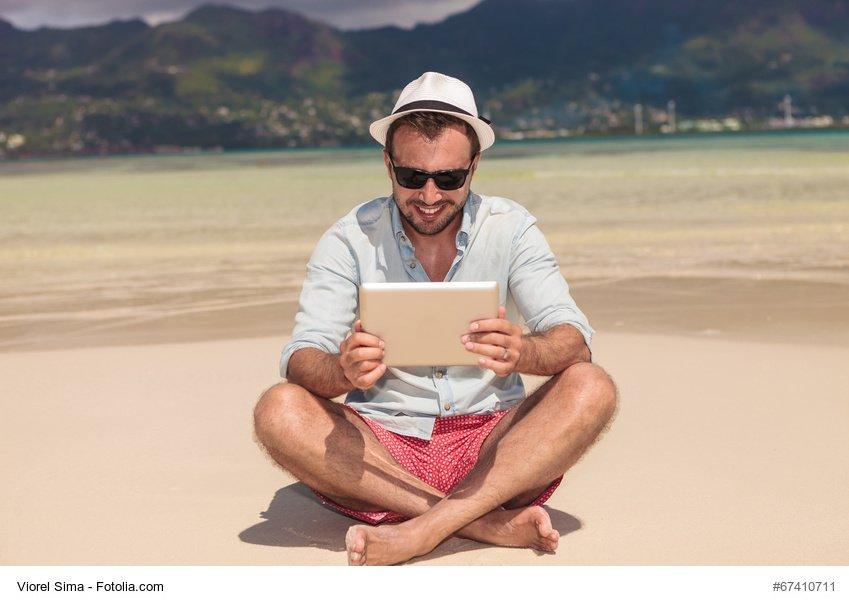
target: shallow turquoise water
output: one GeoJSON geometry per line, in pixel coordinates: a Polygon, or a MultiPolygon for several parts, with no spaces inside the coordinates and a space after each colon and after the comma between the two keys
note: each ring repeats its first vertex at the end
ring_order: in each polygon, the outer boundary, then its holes
{"type": "MultiPolygon", "coordinates": [[[[321,233],[354,205],[390,191],[378,147],[352,149],[275,151],[15,162],[0,163],[0,325],[113,318],[117,321],[177,311],[225,309],[250,301],[294,301],[308,255],[321,233]]],[[[485,155],[472,186],[476,192],[513,198],[536,215],[569,280],[602,280],[644,276],[737,277],[849,282],[849,132],[718,136],[590,139],[498,144],[485,155]]]]}

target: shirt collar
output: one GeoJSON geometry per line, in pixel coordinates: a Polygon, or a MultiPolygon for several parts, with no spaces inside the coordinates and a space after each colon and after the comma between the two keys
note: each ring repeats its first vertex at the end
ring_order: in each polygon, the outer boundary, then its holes
{"type": "MultiPolygon", "coordinates": [[[[461,225],[456,236],[456,245],[458,249],[465,249],[469,241],[477,208],[479,197],[470,190],[469,194],[463,207],[462,214],[461,225]]],[[[391,217],[392,228],[397,241],[405,235],[399,209],[393,195],[390,195],[391,217]]]]}

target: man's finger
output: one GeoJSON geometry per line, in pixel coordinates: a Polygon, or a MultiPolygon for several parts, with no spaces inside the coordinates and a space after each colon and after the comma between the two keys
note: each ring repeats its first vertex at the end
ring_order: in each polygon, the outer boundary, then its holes
{"type": "Polygon", "coordinates": [[[382,362],[379,360],[364,360],[366,361],[359,362],[354,365],[354,371],[358,376],[362,374],[366,373],[380,366],[382,362]]]}
{"type": "Polygon", "coordinates": [[[464,343],[468,342],[502,346],[505,347],[509,347],[510,343],[510,336],[500,332],[490,332],[488,333],[473,333],[468,336],[464,343]]]}
{"type": "Polygon", "coordinates": [[[504,352],[508,351],[506,347],[498,345],[491,345],[476,343],[467,343],[466,348],[468,351],[472,351],[477,354],[485,356],[496,361],[503,361],[504,352]]]}
{"type": "Polygon", "coordinates": [[[364,332],[363,329],[361,320],[357,319],[354,324],[354,332],[364,332]]]}
{"type": "Polygon", "coordinates": [[[470,324],[470,332],[474,333],[487,332],[500,332],[506,334],[511,334],[513,326],[510,322],[505,319],[499,318],[497,319],[486,319],[475,321],[470,324]]]}
{"type": "Polygon", "coordinates": [[[378,347],[358,347],[349,351],[347,355],[350,363],[354,363],[369,360],[381,360],[385,354],[385,350],[378,347]]]}
{"type": "Polygon", "coordinates": [[[505,319],[506,317],[506,308],[503,306],[499,306],[498,313],[498,319],[505,319]]]}
{"type": "Polygon", "coordinates": [[[364,374],[359,377],[356,384],[360,386],[361,389],[367,389],[373,386],[386,370],[386,365],[382,363],[371,371],[364,374]]]}
{"type": "Polygon", "coordinates": [[[491,358],[483,358],[483,357],[478,360],[480,366],[492,370],[499,376],[505,376],[514,370],[514,363],[510,361],[497,361],[491,358]]]}
{"type": "Polygon", "coordinates": [[[383,341],[376,336],[365,332],[354,332],[349,339],[349,348],[352,349],[360,347],[376,347],[380,348],[384,347],[383,341]]]}

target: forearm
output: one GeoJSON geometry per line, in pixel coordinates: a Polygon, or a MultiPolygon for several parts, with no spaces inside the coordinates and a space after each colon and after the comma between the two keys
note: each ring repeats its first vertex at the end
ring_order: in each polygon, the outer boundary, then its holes
{"type": "Polygon", "coordinates": [[[331,354],[312,347],[308,347],[297,350],[293,353],[289,361],[286,378],[289,382],[297,384],[314,394],[330,399],[350,391],[354,388],[347,379],[339,362],[339,354],[331,354]]]}
{"type": "Polygon", "coordinates": [[[523,335],[522,339],[523,343],[520,357],[516,367],[517,372],[534,375],[551,376],[560,372],[578,362],[591,362],[591,354],[581,333],[571,325],[557,325],[542,333],[535,333],[523,335]]]}

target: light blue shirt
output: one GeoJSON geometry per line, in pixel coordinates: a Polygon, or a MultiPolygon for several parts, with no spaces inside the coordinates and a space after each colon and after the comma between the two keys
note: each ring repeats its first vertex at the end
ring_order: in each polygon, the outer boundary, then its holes
{"type": "MultiPolygon", "coordinates": [[[[309,261],[291,341],[283,348],[279,372],[285,379],[290,356],[299,349],[309,347],[337,355],[358,314],[358,286],[364,282],[430,282],[403,227],[393,196],[377,198],[357,206],[322,235],[309,261]]],[[[456,255],[444,281],[498,281],[502,305],[507,308],[507,318],[514,323],[523,323],[532,332],[542,332],[558,324],[572,324],[583,336],[589,348],[594,331],[573,300],[557,262],[534,217],[526,209],[512,200],[470,193],[463,207],[461,226],[456,236],[456,255]]],[[[525,398],[524,384],[518,372],[499,378],[493,371],[474,366],[450,366],[446,367],[390,367],[371,389],[351,391],[344,401],[354,409],[395,433],[430,439],[436,417],[486,413],[512,408],[525,398]]]]}

